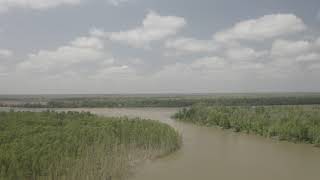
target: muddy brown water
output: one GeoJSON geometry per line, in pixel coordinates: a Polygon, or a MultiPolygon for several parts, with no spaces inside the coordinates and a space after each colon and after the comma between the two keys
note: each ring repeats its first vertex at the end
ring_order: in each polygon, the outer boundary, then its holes
{"type": "Polygon", "coordinates": [[[320,148],[316,148],[310,145],[276,141],[258,136],[236,133],[215,128],[202,127],[191,124],[176,122],[169,117],[179,109],[171,108],[131,108],[129,109],[63,109],[66,110],[89,111],[104,116],[120,116],[139,117],[158,120],[171,125],[181,132],[183,139],[183,145],[180,150],[164,158],[159,159],[147,162],[142,166],[137,168],[131,180],[193,180],[197,179],[202,180],[230,180],[234,179],[241,180],[320,180],[320,148]]]}

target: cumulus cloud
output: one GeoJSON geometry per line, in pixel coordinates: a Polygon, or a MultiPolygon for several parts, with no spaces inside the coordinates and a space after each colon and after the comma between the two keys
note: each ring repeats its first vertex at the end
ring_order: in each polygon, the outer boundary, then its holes
{"type": "Polygon", "coordinates": [[[103,49],[104,45],[102,40],[97,38],[98,37],[82,37],[78,38],[71,42],[71,45],[75,47],[81,48],[98,49],[103,49]]]}
{"type": "Polygon", "coordinates": [[[107,2],[114,6],[118,6],[123,3],[129,2],[129,0],[107,0],[107,2]]]}
{"type": "Polygon", "coordinates": [[[214,53],[217,55],[211,56],[206,56],[194,60],[189,64],[185,65],[192,69],[192,73],[200,73],[200,74],[204,73],[206,74],[219,71],[230,72],[236,70],[245,70],[243,71],[251,70],[255,70],[259,69],[264,68],[264,64],[270,63],[265,61],[269,55],[269,51],[264,50],[260,51],[251,48],[238,46],[237,48],[233,47],[233,48],[226,49],[220,52],[214,53]]]}
{"type": "Polygon", "coordinates": [[[203,58],[193,60],[192,62],[183,66],[179,66],[179,68],[191,69],[193,73],[210,72],[220,70],[227,72],[236,71],[239,73],[253,72],[262,74],[266,77],[269,72],[278,73],[279,76],[289,72],[289,69],[283,69],[290,66],[293,72],[295,69],[315,67],[319,60],[320,38],[311,41],[301,40],[284,40],[283,37],[287,37],[288,34],[296,33],[305,30],[306,26],[300,18],[291,14],[277,14],[275,15],[267,15],[257,19],[243,21],[238,23],[233,27],[227,30],[220,32],[214,34],[214,39],[200,40],[193,38],[186,38],[182,37],[168,40],[165,43],[165,47],[171,50],[175,50],[177,55],[181,55],[183,52],[203,54],[203,58]],[[270,44],[261,41],[272,38],[276,40],[271,45],[271,49],[262,48],[270,44]],[[256,44],[256,50],[249,45],[256,44]]]}
{"type": "Polygon", "coordinates": [[[10,10],[8,9],[17,8],[22,8],[29,9],[42,10],[57,7],[63,5],[76,5],[80,4],[82,0],[0,0],[0,12],[4,12],[10,10]]]}
{"type": "Polygon", "coordinates": [[[231,28],[214,34],[214,39],[221,42],[224,42],[236,40],[252,40],[259,41],[280,36],[294,33],[303,31],[307,28],[302,19],[292,14],[272,14],[270,15],[266,15],[257,19],[253,19],[244,21],[237,23],[231,28]]]}
{"type": "Polygon", "coordinates": [[[319,53],[311,52],[311,53],[298,56],[296,59],[298,62],[314,62],[318,61],[320,64],[320,55],[319,53]]]}
{"type": "Polygon", "coordinates": [[[123,66],[108,66],[99,70],[95,75],[91,76],[91,78],[98,79],[115,79],[115,78],[119,79],[123,78],[127,79],[134,78],[136,75],[136,73],[134,69],[126,65],[121,65],[123,66]]]}
{"type": "Polygon", "coordinates": [[[7,67],[3,65],[0,63],[0,78],[2,76],[6,76],[7,74],[7,67]]]}
{"type": "Polygon", "coordinates": [[[190,66],[192,67],[190,68],[201,70],[211,70],[209,71],[216,70],[220,70],[225,68],[227,64],[225,60],[220,57],[212,56],[214,57],[206,57],[195,60],[190,66]]]}
{"type": "Polygon", "coordinates": [[[226,52],[226,57],[232,60],[245,61],[251,61],[255,60],[256,61],[260,61],[264,59],[261,59],[268,55],[268,51],[265,50],[261,51],[257,51],[251,48],[243,47],[238,47],[240,48],[236,48],[228,49],[226,52]]]}
{"type": "MultiPolygon", "coordinates": [[[[157,13],[153,11],[150,11],[145,18],[142,23],[142,25],[133,29],[125,31],[107,33],[107,36],[113,41],[124,43],[136,47],[141,47],[147,45],[149,42],[154,41],[161,40],[175,34],[179,31],[186,25],[186,21],[184,18],[175,16],[162,16],[157,13]]],[[[94,33],[98,34],[100,32],[96,31],[94,33]]],[[[101,31],[100,34],[101,36],[101,31]]]]}
{"type": "Polygon", "coordinates": [[[72,65],[85,62],[89,62],[99,60],[105,57],[105,53],[100,49],[103,48],[103,43],[99,40],[93,37],[80,37],[71,42],[67,45],[59,47],[55,50],[41,50],[36,53],[29,54],[27,60],[20,63],[18,67],[25,70],[30,70],[40,72],[46,72],[55,69],[67,68],[72,65]]]}
{"type": "Polygon", "coordinates": [[[2,57],[3,58],[7,58],[13,56],[13,52],[11,50],[5,49],[0,49],[0,61],[2,57]]]}
{"type": "MultiPolygon", "coordinates": [[[[241,85],[245,89],[254,79],[257,87],[263,84],[268,80],[273,83],[276,81],[280,84],[293,80],[297,77],[302,77],[311,70],[316,74],[320,67],[320,38],[311,40],[312,35],[308,36],[308,40],[297,40],[300,38],[286,35],[304,31],[306,27],[302,20],[294,15],[288,14],[267,15],[257,19],[243,21],[236,24],[231,28],[214,34],[214,38],[202,39],[195,37],[186,37],[177,34],[188,23],[184,18],[176,16],[163,16],[151,11],[146,16],[141,25],[132,29],[116,32],[109,32],[96,28],[90,30],[89,35],[77,38],[53,49],[44,49],[27,55],[24,61],[18,63],[16,72],[26,75],[35,75],[32,73],[42,73],[31,77],[45,77],[60,78],[58,82],[74,82],[75,77],[79,77],[79,85],[83,82],[95,82],[103,87],[101,81],[108,81],[116,93],[117,87],[124,87],[122,92],[130,91],[130,88],[137,90],[147,88],[169,92],[173,89],[189,91],[199,87],[205,89],[219,87],[224,91],[226,86],[236,82],[240,83],[229,88],[238,89],[241,85]],[[117,51],[112,52],[105,46],[106,42],[121,43],[134,47],[146,47],[154,41],[159,41],[165,47],[144,52],[138,49],[120,50],[118,46],[113,48],[117,51]],[[163,58],[164,54],[169,52],[174,52],[184,57],[175,56],[163,58]],[[155,59],[144,61],[145,57],[156,57],[155,59]],[[65,80],[64,76],[72,76],[71,80],[65,80]],[[118,52],[122,53],[119,59],[115,56],[118,52]],[[138,55],[143,57],[131,57],[138,55]],[[144,72],[149,71],[147,76],[144,72]]],[[[0,58],[13,56],[10,50],[0,50],[0,58]]],[[[0,61],[0,74],[6,75],[7,73],[0,61]]]]}
{"type": "Polygon", "coordinates": [[[298,68],[303,68],[314,69],[314,67],[318,67],[320,63],[320,54],[319,52],[320,48],[318,45],[318,40],[311,41],[301,40],[296,41],[292,40],[277,40],[272,44],[271,55],[271,56],[275,63],[281,66],[289,66],[287,65],[295,66],[298,68]]]}
{"type": "Polygon", "coordinates": [[[7,49],[0,49],[0,77],[3,77],[8,75],[8,70],[11,58],[13,58],[14,55],[12,51],[7,49]]]}
{"type": "Polygon", "coordinates": [[[0,65],[0,77],[1,75],[4,71],[6,69],[4,67],[0,65]]]}
{"type": "Polygon", "coordinates": [[[67,68],[71,65],[74,65],[78,63],[91,61],[98,60],[104,57],[103,53],[95,49],[75,47],[73,46],[63,46],[53,51],[46,50],[42,50],[37,53],[33,54],[30,54],[27,59],[27,60],[19,64],[19,68],[26,70],[29,70],[41,72],[45,72],[49,71],[53,69],[67,68]]]}
{"type": "Polygon", "coordinates": [[[318,48],[320,48],[320,38],[318,38],[315,43],[318,48]]]}
{"type": "Polygon", "coordinates": [[[300,41],[282,40],[277,40],[272,44],[272,48],[271,53],[273,57],[287,57],[294,56],[308,52],[311,48],[312,46],[310,42],[306,41],[300,41]]]}
{"type": "Polygon", "coordinates": [[[94,37],[101,38],[106,38],[108,37],[108,33],[107,33],[103,30],[99,28],[93,27],[95,28],[91,28],[89,32],[89,35],[94,37]]]}
{"type": "Polygon", "coordinates": [[[166,41],[165,44],[165,46],[166,48],[175,50],[179,52],[193,53],[197,53],[210,52],[217,50],[218,47],[213,41],[209,40],[200,40],[192,38],[187,38],[183,37],[181,38],[171,39],[166,41]]]}
{"type": "Polygon", "coordinates": [[[104,44],[103,40],[96,37],[90,36],[86,37],[80,37],[70,42],[66,45],[59,47],[54,50],[41,50],[36,53],[29,54],[26,60],[19,63],[17,67],[20,72],[46,73],[55,78],[64,76],[68,76],[85,75],[88,77],[98,77],[109,76],[114,73],[118,74],[121,70],[122,73],[127,70],[126,65],[117,64],[115,59],[112,57],[111,53],[104,48],[104,44]]]}

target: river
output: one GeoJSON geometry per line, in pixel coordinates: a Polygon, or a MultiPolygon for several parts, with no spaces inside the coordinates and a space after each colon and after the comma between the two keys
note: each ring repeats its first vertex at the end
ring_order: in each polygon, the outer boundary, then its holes
{"type": "Polygon", "coordinates": [[[159,159],[147,162],[136,169],[134,174],[130,180],[229,180],[233,179],[242,180],[320,180],[320,148],[316,148],[311,145],[301,144],[297,144],[286,142],[281,142],[257,136],[231,132],[222,130],[218,128],[211,128],[198,126],[174,121],[169,117],[178,110],[174,108],[124,108],[122,109],[68,109],[66,110],[89,111],[104,116],[120,116],[139,117],[158,120],[171,125],[181,132],[183,139],[183,145],[180,150],[166,157],[159,159]]]}

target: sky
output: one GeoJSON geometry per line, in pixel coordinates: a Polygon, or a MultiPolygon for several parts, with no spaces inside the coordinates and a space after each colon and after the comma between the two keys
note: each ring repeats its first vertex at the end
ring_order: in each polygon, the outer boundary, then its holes
{"type": "Polygon", "coordinates": [[[67,0],[0,0],[0,94],[71,94],[168,93],[224,93],[247,92],[320,92],[320,0],[314,0],[243,0],[239,1],[229,0],[67,0]]]}

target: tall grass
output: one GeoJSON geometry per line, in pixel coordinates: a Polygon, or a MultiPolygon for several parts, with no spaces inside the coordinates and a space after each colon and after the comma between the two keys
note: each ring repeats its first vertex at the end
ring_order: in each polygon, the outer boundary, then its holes
{"type": "Polygon", "coordinates": [[[281,140],[296,142],[300,142],[316,144],[320,144],[320,106],[262,106],[252,107],[244,106],[240,107],[216,106],[211,106],[197,105],[187,109],[183,109],[174,116],[176,119],[187,122],[191,122],[197,124],[207,126],[218,126],[227,129],[232,129],[237,132],[241,132],[252,133],[267,137],[275,137],[281,140]]]}
{"type": "Polygon", "coordinates": [[[90,113],[66,112],[57,113],[48,111],[39,113],[31,112],[0,112],[0,179],[49,179],[82,180],[101,179],[106,180],[123,179],[130,173],[130,169],[137,163],[147,158],[154,158],[174,151],[180,146],[181,140],[180,136],[174,129],[167,125],[156,121],[138,119],[118,118],[109,118],[99,117],[90,113]]]}

